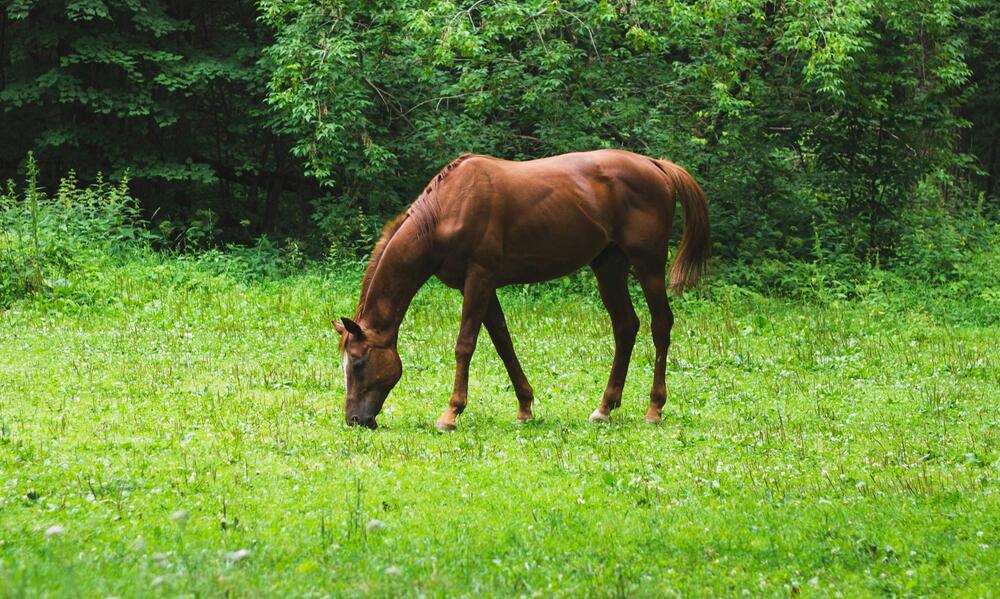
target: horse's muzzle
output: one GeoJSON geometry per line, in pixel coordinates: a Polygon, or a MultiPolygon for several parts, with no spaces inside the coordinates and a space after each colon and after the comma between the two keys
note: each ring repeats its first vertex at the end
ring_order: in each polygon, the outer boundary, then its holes
{"type": "Polygon", "coordinates": [[[378,428],[376,420],[374,416],[367,416],[363,417],[357,414],[347,417],[347,424],[350,426],[363,426],[373,430],[378,428]]]}

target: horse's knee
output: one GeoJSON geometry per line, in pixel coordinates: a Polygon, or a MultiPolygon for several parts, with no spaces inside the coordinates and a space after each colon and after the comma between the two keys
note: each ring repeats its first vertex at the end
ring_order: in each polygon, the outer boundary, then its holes
{"type": "Polygon", "coordinates": [[[666,349],[670,345],[671,337],[671,332],[674,322],[674,318],[672,312],[668,310],[663,318],[655,318],[651,326],[654,343],[657,348],[662,348],[666,349]]]}
{"type": "Polygon", "coordinates": [[[671,328],[666,326],[662,325],[654,325],[651,329],[654,345],[658,348],[662,347],[665,348],[670,345],[671,337],[671,328]]]}
{"type": "Polygon", "coordinates": [[[637,336],[640,326],[639,318],[633,314],[628,318],[616,323],[614,330],[615,337],[629,344],[633,344],[637,336]]]}
{"type": "Polygon", "coordinates": [[[634,339],[637,335],[639,331],[640,327],[640,322],[637,316],[633,313],[630,318],[628,322],[628,332],[630,337],[634,339]]]}
{"type": "Polygon", "coordinates": [[[468,362],[471,358],[475,348],[475,343],[473,342],[463,340],[459,340],[456,344],[455,351],[455,358],[458,363],[463,363],[468,362]]]}

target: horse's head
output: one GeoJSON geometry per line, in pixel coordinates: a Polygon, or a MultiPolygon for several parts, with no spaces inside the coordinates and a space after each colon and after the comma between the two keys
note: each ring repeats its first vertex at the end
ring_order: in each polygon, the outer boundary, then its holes
{"type": "Polygon", "coordinates": [[[346,395],[345,400],[345,419],[348,425],[362,425],[372,429],[377,428],[376,418],[388,394],[400,379],[402,372],[402,364],[394,343],[388,346],[380,346],[375,339],[358,324],[350,319],[344,318],[333,323],[341,337],[342,363],[345,376],[346,395]]]}

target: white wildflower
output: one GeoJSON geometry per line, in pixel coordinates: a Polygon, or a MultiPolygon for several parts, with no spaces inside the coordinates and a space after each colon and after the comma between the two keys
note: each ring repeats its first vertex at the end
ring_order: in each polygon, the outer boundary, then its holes
{"type": "Polygon", "coordinates": [[[64,527],[60,525],[54,525],[45,530],[45,536],[49,538],[63,535],[65,531],[64,527]]]}

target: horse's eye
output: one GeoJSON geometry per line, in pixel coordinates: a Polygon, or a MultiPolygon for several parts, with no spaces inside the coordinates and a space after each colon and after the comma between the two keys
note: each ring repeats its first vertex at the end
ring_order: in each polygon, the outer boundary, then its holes
{"type": "Polygon", "coordinates": [[[366,364],[366,362],[363,358],[362,360],[358,360],[354,362],[353,361],[352,367],[355,372],[359,372],[363,370],[363,369],[366,364]]]}

